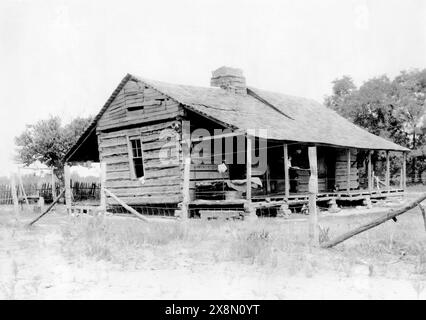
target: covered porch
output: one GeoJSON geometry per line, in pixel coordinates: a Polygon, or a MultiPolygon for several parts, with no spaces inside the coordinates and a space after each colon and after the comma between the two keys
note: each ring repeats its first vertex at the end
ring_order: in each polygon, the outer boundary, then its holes
{"type": "MultiPolygon", "coordinates": [[[[215,180],[211,180],[207,184],[220,183],[222,190],[206,191],[198,186],[206,185],[206,181],[194,182],[195,190],[189,202],[190,216],[198,215],[201,210],[210,210],[214,208],[231,211],[252,208],[257,211],[267,208],[278,208],[283,207],[296,212],[302,210],[308,203],[314,189],[316,202],[331,206],[341,203],[355,205],[359,202],[367,203],[376,200],[403,196],[406,188],[406,151],[392,150],[368,149],[288,141],[267,140],[262,147],[258,137],[245,134],[244,164],[228,164],[224,161],[228,171],[226,176],[215,180]],[[262,148],[267,150],[267,166],[263,171],[253,167],[253,157],[260,154],[262,148]],[[384,158],[381,172],[375,172],[372,157],[374,153],[381,153],[384,158]],[[391,173],[391,158],[393,154],[398,154],[401,160],[398,172],[391,173]],[[239,182],[238,188],[232,189],[236,170],[241,174],[236,177],[239,182]]],[[[224,139],[220,136],[214,136],[209,139],[224,139]]]]}

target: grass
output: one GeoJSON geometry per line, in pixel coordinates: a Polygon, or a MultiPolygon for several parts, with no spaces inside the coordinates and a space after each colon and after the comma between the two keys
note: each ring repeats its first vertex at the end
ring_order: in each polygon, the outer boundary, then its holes
{"type": "MultiPolygon", "coordinates": [[[[31,272],[28,277],[21,261],[29,261],[41,251],[46,255],[56,254],[68,264],[80,265],[84,268],[89,263],[99,263],[109,266],[117,266],[119,270],[129,272],[140,270],[160,270],[167,271],[183,268],[192,272],[201,272],[206,268],[225,266],[237,276],[240,270],[252,270],[257,275],[261,274],[310,279],[325,275],[347,279],[363,276],[373,279],[384,277],[388,279],[408,279],[419,297],[424,290],[426,281],[426,236],[420,211],[416,208],[398,218],[398,222],[389,221],[373,229],[358,235],[331,249],[313,248],[309,246],[307,222],[272,218],[259,219],[253,223],[245,221],[210,221],[192,220],[185,222],[144,222],[133,218],[90,216],[71,217],[57,212],[46,216],[32,228],[25,227],[22,221],[31,219],[23,213],[20,224],[14,220],[13,215],[0,215],[0,238],[4,247],[0,252],[0,260],[7,247],[13,247],[13,254],[6,257],[11,267],[7,281],[0,281],[0,293],[9,300],[22,295],[21,288],[26,287],[34,296],[45,289],[45,266],[39,274],[31,272]],[[14,253],[21,253],[28,258],[18,261],[14,253]],[[53,232],[58,236],[53,239],[47,239],[53,232]]],[[[320,240],[325,241],[374,218],[375,214],[320,218],[320,240]]]]}
{"type": "MultiPolygon", "coordinates": [[[[138,263],[144,263],[144,252],[150,251],[160,259],[164,252],[182,251],[201,263],[232,263],[283,270],[289,275],[301,275],[311,276],[318,272],[337,272],[349,277],[355,265],[364,265],[371,272],[385,276],[393,272],[391,264],[406,263],[411,267],[411,274],[426,275],[426,233],[423,229],[420,213],[415,209],[399,219],[397,224],[391,221],[357,236],[330,250],[311,248],[308,244],[307,223],[303,222],[282,221],[275,219],[260,219],[256,223],[215,221],[211,222],[193,220],[185,223],[167,222],[154,222],[146,223],[130,218],[86,218],[72,224],[66,224],[62,230],[64,246],[73,256],[82,254],[97,260],[104,260],[125,265],[129,262],[129,255],[138,263]]],[[[355,218],[338,218],[321,222],[320,238],[324,241],[372,218],[359,216],[355,218]]]]}

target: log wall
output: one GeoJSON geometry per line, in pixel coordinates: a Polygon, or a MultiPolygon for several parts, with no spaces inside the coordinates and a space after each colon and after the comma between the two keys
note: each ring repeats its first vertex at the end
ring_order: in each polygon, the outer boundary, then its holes
{"type": "Polygon", "coordinates": [[[178,102],[171,99],[154,89],[150,88],[142,83],[130,80],[122,89],[98,122],[97,132],[104,131],[126,126],[134,125],[151,122],[160,122],[183,114],[183,109],[178,102]]]}
{"type": "MultiPolygon", "coordinates": [[[[120,92],[99,121],[97,129],[100,159],[107,164],[106,187],[123,201],[130,205],[177,203],[182,201],[182,175],[180,137],[180,120],[175,119],[184,112],[179,104],[153,89],[146,87],[141,83],[129,81],[120,92]],[[132,176],[132,163],[127,139],[132,136],[141,136],[144,170],[144,182],[132,176]]],[[[107,204],[117,204],[110,196],[107,200],[107,204]]]]}
{"type": "MultiPolygon", "coordinates": [[[[335,176],[336,182],[335,184],[339,186],[339,190],[347,190],[347,150],[343,149],[339,149],[336,160],[336,167],[335,176]]],[[[359,176],[356,159],[357,159],[357,149],[351,149],[351,154],[350,158],[351,162],[350,177],[350,189],[359,189],[359,176]]]]}
{"type": "MultiPolygon", "coordinates": [[[[336,155],[336,164],[335,171],[333,177],[333,173],[327,173],[327,178],[318,178],[318,191],[320,192],[333,191],[331,190],[327,190],[328,180],[330,179],[334,179],[333,184],[338,186],[339,190],[347,190],[347,149],[338,149],[336,155]]],[[[357,149],[351,149],[351,160],[350,183],[350,189],[359,189],[359,177],[356,160],[357,153],[357,149]]],[[[309,185],[309,178],[310,174],[309,171],[305,171],[299,170],[297,179],[298,183],[297,192],[300,193],[307,193],[309,185]]],[[[319,158],[318,161],[322,161],[319,158]]]]}

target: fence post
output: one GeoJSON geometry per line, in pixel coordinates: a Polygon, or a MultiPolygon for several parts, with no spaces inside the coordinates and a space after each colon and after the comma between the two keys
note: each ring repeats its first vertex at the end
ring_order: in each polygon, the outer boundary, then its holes
{"type": "Polygon", "coordinates": [[[51,172],[51,182],[52,186],[51,184],[52,192],[52,201],[54,201],[56,197],[56,193],[55,180],[54,167],[52,167],[51,172]]]}
{"type": "Polygon", "coordinates": [[[71,198],[71,192],[70,179],[71,181],[70,172],[70,168],[68,164],[65,164],[64,169],[64,176],[65,196],[65,201],[67,213],[70,214],[71,212],[71,205],[72,207],[71,198]]]}
{"type": "Polygon", "coordinates": [[[102,211],[102,212],[106,212],[106,195],[105,191],[106,177],[106,164],[105,162],[101,162],[100,165],[101,172],[100,173],[100,180],[101,184],[100,193],[100,207],[102,211]]]}
{"type": "Polygon", "coordinates": [[[23,195],[26,202],[27,207],[29,207],[29,203],[28,198],[26,194],[22,180],[21,171],[20,173],[20,169],[18,166],[18,175],[19,185],[18,189],[21,188],[22,194],[23,195]]]}
{"type": "Polygon", "coordinates": [[[11,176],[11,189],[13,202],[15,215],[16,219],[20,218],[19,217],[19,206],[17,194],[16,184],[16,180],[15,173],[12,173],[11,176]]]}

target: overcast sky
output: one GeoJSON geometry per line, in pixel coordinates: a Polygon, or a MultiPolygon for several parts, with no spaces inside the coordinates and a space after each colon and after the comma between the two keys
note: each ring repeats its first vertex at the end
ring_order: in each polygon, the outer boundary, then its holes
{"type": "Polygon", "coordinates": [[[0,0],[0,176],[11,168],[14,149],[13,138],[23,130],[25,125],[52,115],[61,115],[65,123],[76,116],[96,114],[126,72],[167,82],[208,86],[212,70],[223,65],[242,68],[248,84],[252,86],[315,99],[322,102],[325,95],[330,94],[332,80],[345,74],[352,76],[357,85],[374,76],[384,74],[394,77],[401,69],[426,68],[426,0],[401,1],[377,0],[247,1],[218,0],[210,1],[195,0],[189,1],[88,1],[0,0]]]}

